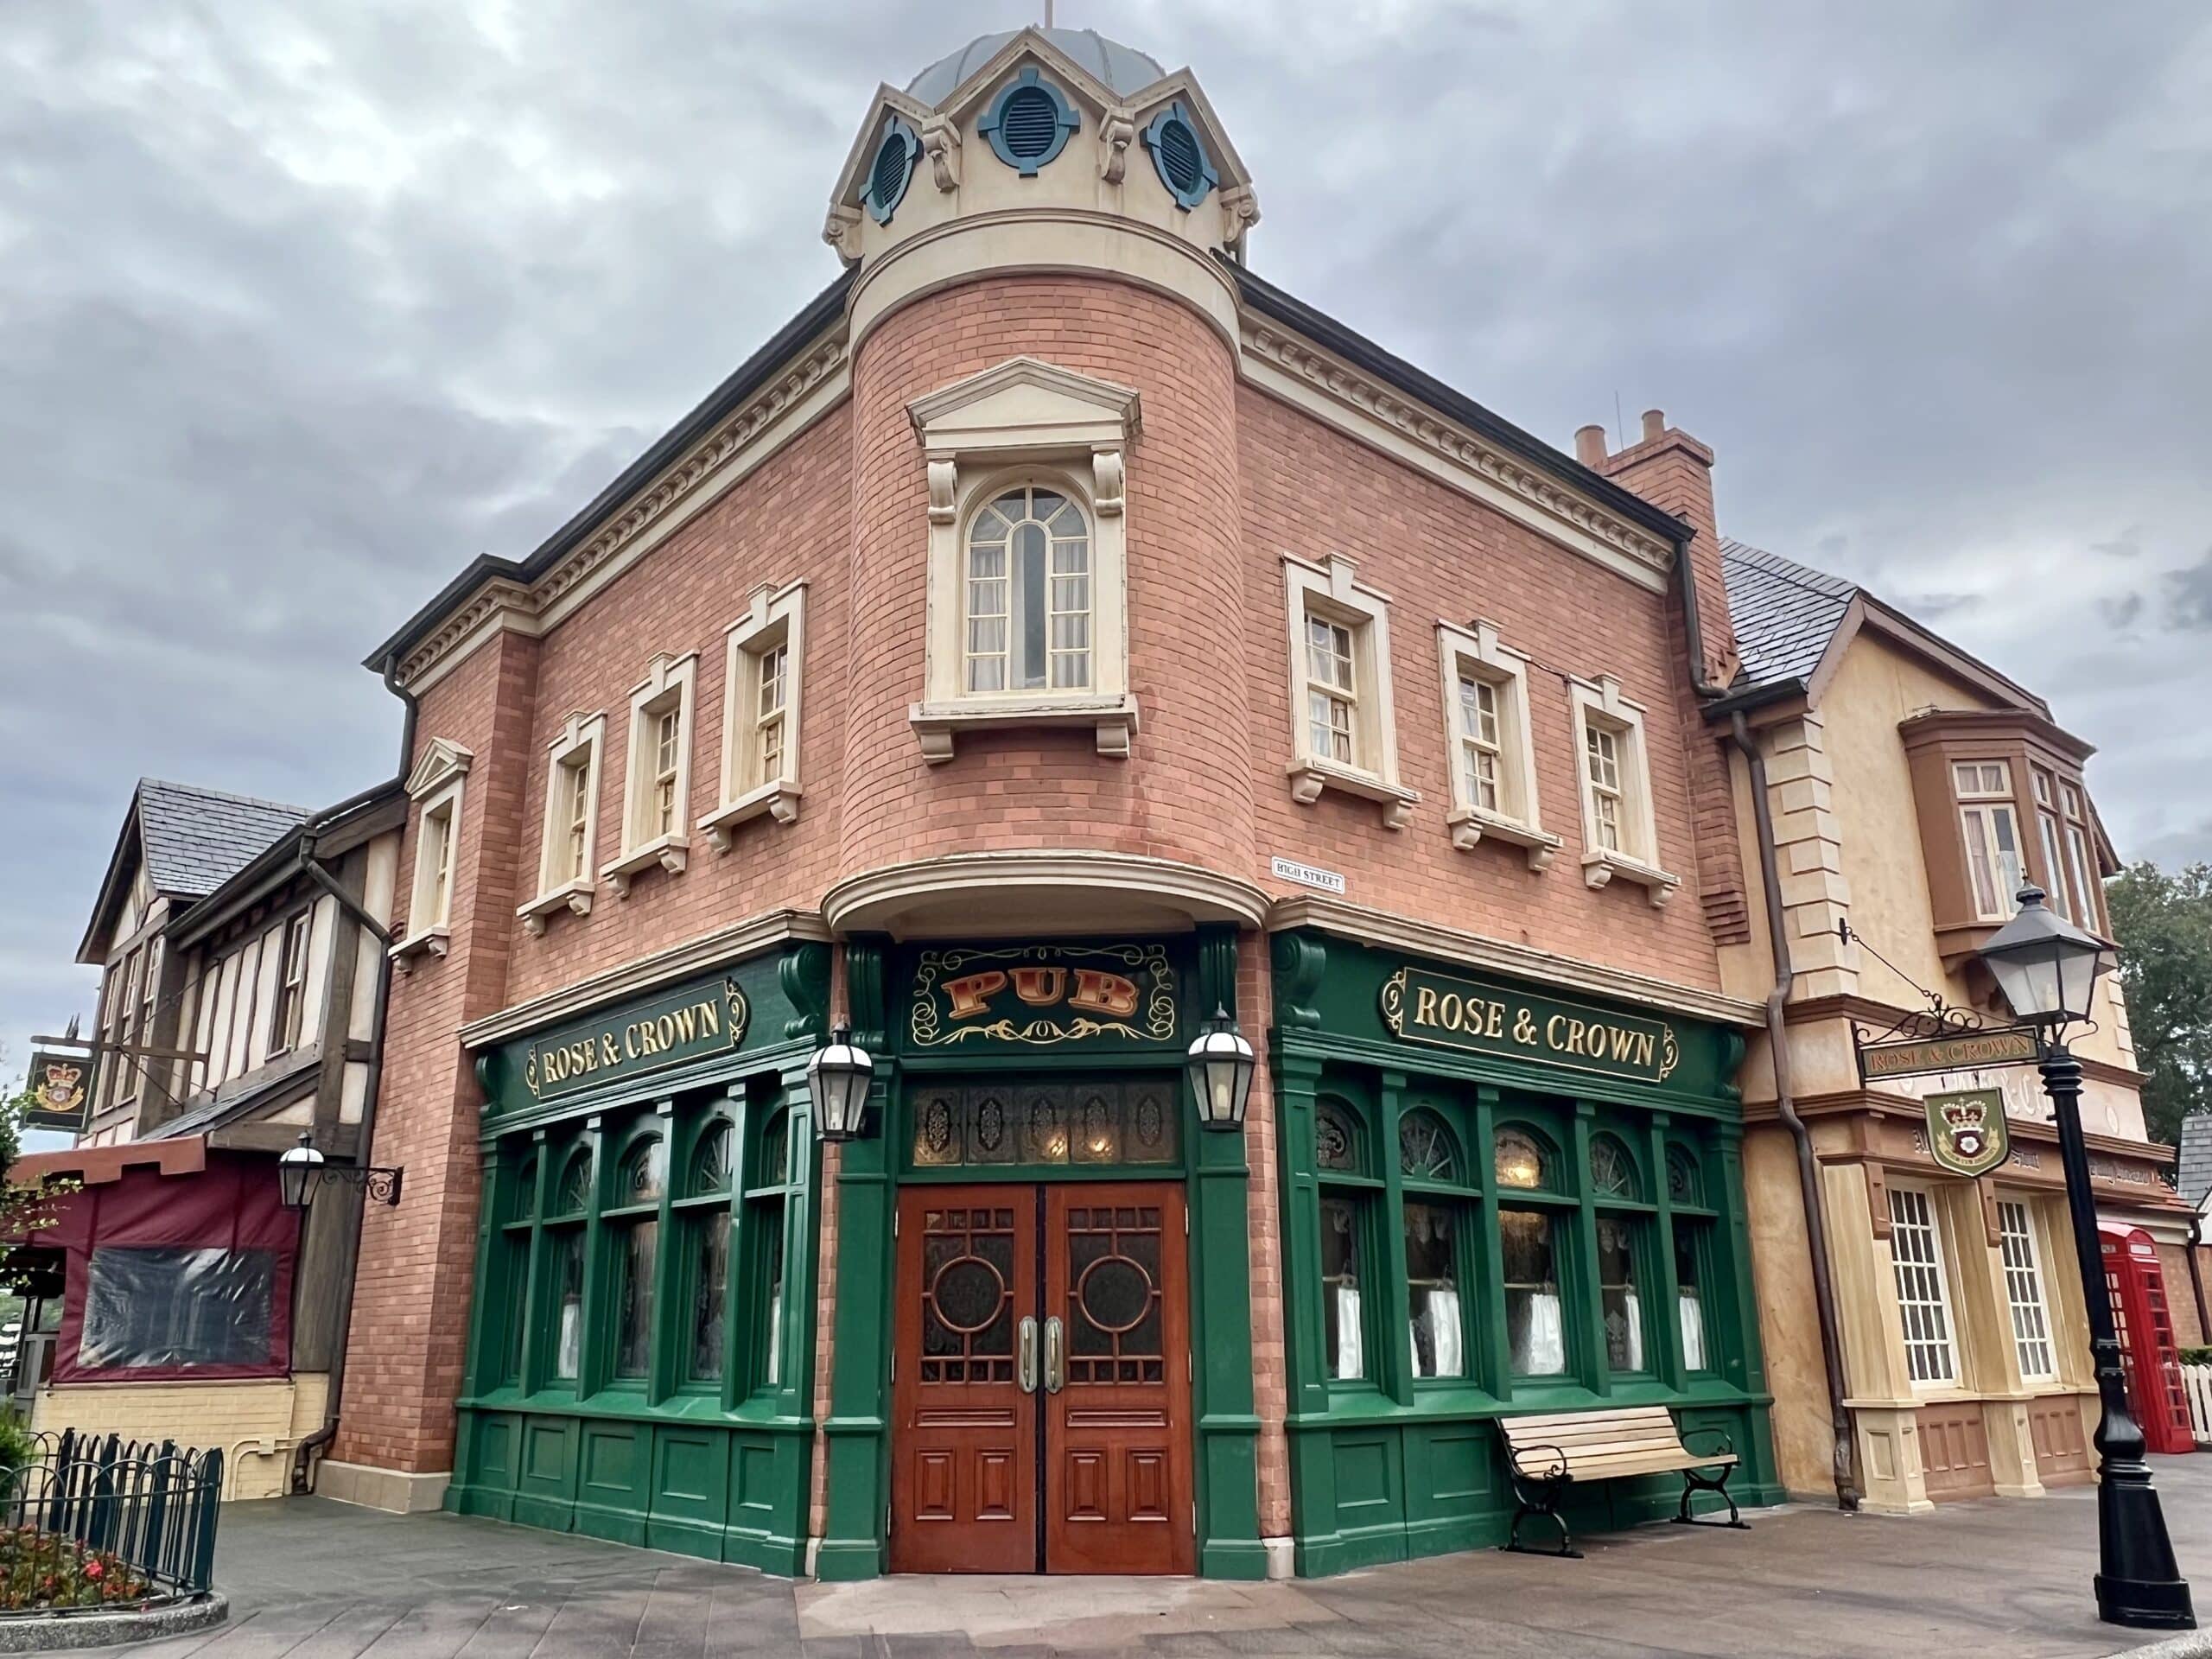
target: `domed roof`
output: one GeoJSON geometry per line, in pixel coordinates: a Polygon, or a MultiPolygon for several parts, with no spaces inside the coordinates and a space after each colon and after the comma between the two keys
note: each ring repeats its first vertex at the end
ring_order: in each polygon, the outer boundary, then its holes
{"type": "MultiPolygon", "coordinates": [[[[1093,29],[1036,29],[1058,51],[1123,99],[1164,78],[1166,71],[1148,54],[1102,36],[1093,29]]],[[[1020,31],[1007,31],[978,36],[965,46],[926,67],[907,85],[906,92],[919,102],[935,107],[1020,31]]]]}

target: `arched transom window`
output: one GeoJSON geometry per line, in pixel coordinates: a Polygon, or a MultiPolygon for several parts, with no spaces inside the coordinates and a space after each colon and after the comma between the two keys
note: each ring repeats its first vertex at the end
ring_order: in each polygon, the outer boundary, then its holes
{"type": "Polygon", "coordinates": [[[968,532],[965,589],[965,684],[969,692],[1088,690],[1092,685],[1092,594],[1090,528],[1083,510],[1066,495],[1047,488],[1027,486],[1002,493],[978,512],[968,532]]]}

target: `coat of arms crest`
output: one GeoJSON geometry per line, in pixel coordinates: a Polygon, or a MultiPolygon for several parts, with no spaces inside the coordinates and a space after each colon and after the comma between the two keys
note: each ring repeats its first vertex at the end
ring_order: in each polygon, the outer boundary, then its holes
{"type": "Polygon", "coordinates": [[[1938,1164],[1952,1173],[1968,1177],[1980,1176],[2005,1162],[2010,1153],[2008,1126],[2000,1090],[1993,1089],[1932,1096],[1925,1103],[1930,1154],[1938,1164]]]}

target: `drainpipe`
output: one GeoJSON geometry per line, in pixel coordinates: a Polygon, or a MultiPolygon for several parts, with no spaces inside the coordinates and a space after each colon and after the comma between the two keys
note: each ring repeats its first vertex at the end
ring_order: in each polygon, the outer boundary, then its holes
{"type": "MultiPolygon", "coordinates": [[[[1796,1109],[1792,1087],[1785,1008],[1793,981],[1764,760],[1741,711],[1731,713],[1730,736],[1746,761],[1775,980],[1765,1002],[1766,1026],[1776,1086],[1777,1113],[1794,1140],[1831,1419],[1833,1473],[1840,1510],[1857,1511],[1861,1499],[1855,1472],[1855,1440],[1841,1361],[1841,1344],[1817,1165],[1808,1128],[1796,1109]]],[[[1675,572],[1684,619],[1694,693],[1709,706],[1728,694],[1707,678],[1700,612],[1689,553],[1694,531],[1678,543],[1675,572]]]]}
{"type": "Polygon", "coordinates": [[[2200,1338],[2204,1344],[2212,1344],[2212,1310],[2208,1310],[2207,1295],[2198,1255],[2202,1243],[2203,1216],[2201,1207],[2191,1216],[2186,1255],[2195,1302],[2199,1319],[2200,1338]]]}
{"type": "Polygon", "coordinates": [[[1765,1006],[1777,1111],[1795,1141],[1802,1205],[1804,1211],[1831,1415],[1834,1478],[1840,1509],[1856,1511],[1860,1498],[1855,1476],[1855,1442],[1841,1362],[1841,1344],[1816,1161],[1809,1130],[1797,1110],[1793,1094],[1785,1008],[1793,981],[1764,759],[1739,710],[1731,715],[1731,735],[1746,761],[1756,828],[1762,886],[1776,977],[1765,1006]]]}
{"type": "MultiPolygon", "coordinates": [[[[366,1065],[362,1114],[357,1137],[359,1160],[365,1163],[373,1158],[373,1135],[380,1096],[385,1051],[385,1025],[393,969],[390,954],[391,933],[342,891],[323,867],[312,861],[312,830],[302,844],[302,868],[335,898],[348,914],[381,942],[372,1009],[371,1047],[366,1065]]],[[[336,1342],[328,1376],[324,1426],[295,1446],[289,1488],[295,1494],[313,1491],[309,1460],[334,1440],[339,1424],[355,1285],[359,1270],[359,1229],[357,1225],[355,1270],[342,1280],[336,1342]]],[[[417,700],[397,681],[397,656],[387,658],[382,671],[385,687],[401,701],[404,709],[397,778],[402,785],[411,766],[418,717],[417,700]]],[[[356,798],[356,802],[390,785],[380,785],[356,798]]]]}

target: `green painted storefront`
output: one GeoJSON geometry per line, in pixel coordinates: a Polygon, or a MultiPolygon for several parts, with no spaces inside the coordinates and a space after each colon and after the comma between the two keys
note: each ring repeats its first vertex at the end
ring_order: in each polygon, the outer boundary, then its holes
{"type": "Polygon", "coordinates": [[[830,969],[828,946],[808,941],[582,1015],[481,1055],[483,1190],[472,1325],[448,1509],[793,1573],[803,1567],[814,1429],[811,1405],[819,1154],[809,1113],[804,1067],[821,1039],[830,969]]]}
{"type": "MultiPolygon", "coordinates": [[[[1732,1081],[1744,1042],[1734,1030],[1299,931],[1274,938],[1272,1062],[1279,1114],[1291,1462],[1297,1571],[1308,1575],[1503,1541],[1513,1504],[1495,1418],[1652,1402],[1670,1407],[1682,1426],[1724,1428],[1744,1460],[1734,1490],[1747,1503],[1778,1502],[1743,1196],[1740,1105],[1732,1081]]],[[[1667,1478],[1596,1485],[1567,1508],[1571,1522],[1603,1529],[1672,1512],[1681,1484],[1667,1478]]]]}
{"type": "MultiPolygon", "coordinates": [[[[830,949],[802,941],[552,1023],[481,1052],[483,1192],[473,1318],[449,1509],[835,1580],[889,1569],[899,1192],[950,1183],[1174,1182],[1188,1211],[1189,1429],[1197,1569],[1208,1576],[1261,1578],[1246,1137],[1201,1131],[1179,1062],[1205,1016],[1236,1010],[1236,934],[1215,926],[1172,938],[912,945],[859,935],[843,947],[854,1036],[878,1061],[867,1132],[826,1159],[814,1135],[804,1072],[826,1030],[830,949]],[[990,1141],[976,1128],[976,1100],[1077,1100],[1120,1112],[1091,1141],[990,1141]],[[821,1431],[827,1520],[810,1553],[817,1261],[825,1175],[835,1192],[834,1355],[821,1431]],[[984,970],[1024,964],[1071,988],[1088,963],[1142,987],[1135,1007],[1101,1012],[1082,998],[971,992],[984,970]]],[[[1308,1575],[1503,1541],[1512,1504],[1493,1419],[1518,1413],[1662,1402],[1688,1427],[1724,1428],[1745,1460],[1734,1490],[1747,1503],[1777,1500],[1743,1202],[1734,1030],[1298,930],[1274,937],[1268,1061],[1276,1097],[1295,1569],[1308,1575]]],[[[1680,1488],[1665,1478],[1592,1490],[1570,1520],[1602,1529],[1669,1512],[1680,1488]]]]}

